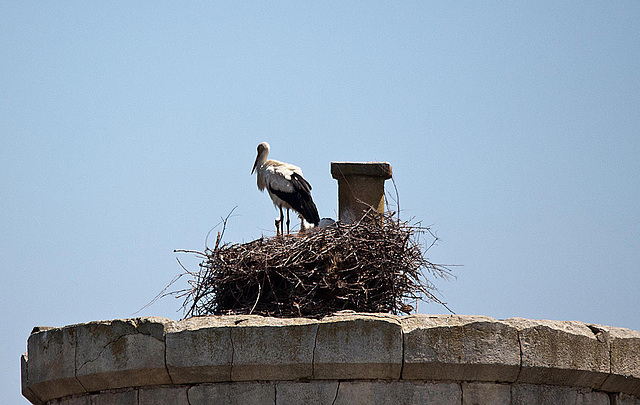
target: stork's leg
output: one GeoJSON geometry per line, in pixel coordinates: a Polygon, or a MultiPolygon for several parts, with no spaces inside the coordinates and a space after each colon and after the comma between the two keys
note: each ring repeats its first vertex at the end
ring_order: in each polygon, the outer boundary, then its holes
{"type": "Polygon", "coordinates": [[[291,233],[290,232],[290,216],[289,218],[290,213],[289,209],[285,210],[287,211],[287,219],[286,223],[287,227],[287,234],[291,233]]]}
{"type": "Polygon", "coordinates": [[[276,232],[276,236],[280,236],[282,234],[281,232],[281,228],[283,220],[282,208],[278,208],[280,209],[280,217],[275,219],[276,232]]]}
{"type": "Polygon", "coordinates": [[[284,233],[284,215],[282,207],[279,207],[280,214],[279,223],[279,235],[283,235],[284,233]]]}

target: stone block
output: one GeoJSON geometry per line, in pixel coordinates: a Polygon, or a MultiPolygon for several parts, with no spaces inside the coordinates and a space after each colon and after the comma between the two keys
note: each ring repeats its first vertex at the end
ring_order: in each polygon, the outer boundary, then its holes
{"type": "Polygon", "coordinates": [[[138,405],[189,405],[187,394],[187,387],[183,386],[165,386],[163,387],[143,388],[139,389],[138,400],[138,405]]]}
{"type": "Polygon", "coordinates": [[[225,383],[203,384],[194,386],[188,389],[189,405],[209,405],[214,404],[237,405],[275,405],[275,384],[267,382],[236,382],[234,383],[225,383]]]}
{"type": "Polygon", "coordinates": [[[612,399],[611,404],[618,405],[640,405],[640,398],[639,398],[635,396],[623,393],[612,394],[612,399]]]}
{"type": "Polygon", "coordinates": [[[393,381],[389,382],[379,381],[348,381],[339,383],[338,394],[333,404],[338,405],[351,405],[392,404],[415,405],[427,404],[450,405],[459,405],[462,401],[462,392],[459,384],[451,383],[430,383],[411,381],[393,381]]]}
{"type": "Polygon", "coordinates": [[[319,405],[332,404],[337,395],[338,381],[319,381],[297,382],[284,381],[276,383],[276,404],[281,405],[297,405],[301,404],[308,405],[319,405]]]}
{"type": "Polygon", "coordinates": [[[542,405],[573,404],[577,404],[578,392],[575,388],[559,386],[522,384],[514,384],[512,387],[512,405],[529,405],[533,404],[542,405]]]}
{"type": "Polygon", "coordinates": [[[138,391],[134,389],[127,389],[127,390],[108,392],[102,392],[98,394],[90,396],[91,405],[138,405],[138,391]]]}
{"type": "Polygon", "coordinates": [[[91,403],[91,396],[87,394],[88,395],[82,395],[62,398],[53,400],[47,403],[49,405],[95,405],[91,403]]]}
{"type": "Polygon", "coordinates": [[[314,379],[399,379],[402,365],[402,330],[398,317],[384,314],[345,314],[325,318],[319,322],[314,360],[314,379]]]}
{"type": "Polygon", "coordinates": [[[413,315],[401,319],[404,335],[404,365],[402,379],[429,380],[476,381],[490,381],[511,382],[516,380],[519,371],[520,353],[517,330],[508,324],[485,316],[413,315]]]}
{"type": "Polygon", "coordinates": [[[28,374],[27,355],[26,353],[21,356],[21,389],[22,395],[26,398],[33,404],[40,405],[44,403],[43,401],[38,398],[28,385],[28,374]]]}
{"type": "Polygon", "coordinates": [[[166,325],[174,322],[163,318],[137,318],[133,319],[94,322],[75,326],[77,341],[76,368],[77,378],[88,391],[95,391],[125,387],[166,384],[171,382],[165,366],[165,342],[164,333],[166,325]]]}
{"type": "Polygon", "coordinates": [[[285,380],[308,379],[312,377],[314,349],[318,325],[317,321],[304,318],[292,318],[286,319],[255,316],[247,319],[236,327],[231,327],[231,336],[233,347],[233,356],[231,376],[232,381],[271,380],[285,380]]]}
{"type": "Polygon", "coordinates": [[[592,330],[581,322],[568,321],[531,320],[519,318],[512,318],[505,321],[517,328],[522,352],[522,368],[516,382],[530,384],[557,384],[580,387],[599,388],[608,376],[610,368],[610,346],[608,340],[604,335],[592,330]]]}
{"type": "Polygon", "coordinates": [[[463,403],[463,405],[511,405],[511,385],[507,384],[487,383],[461,383],[463,403]]]}
{"type": "Polygon", "coordinates": [[[76,377],[75,370],[76,346],[76,330],[74,326],[44,330],[30,335],[28,339],[27,374],[26,388],[32,392],[39,400],[45,402],[55,398],[86,392],[76,377]]]}
{"type": "Polygon", "coordinates": [[[600,389],[610,392],[621,392],[640,396],[640,332],[628,329],[605,326],[590,325],[591,328],[597,328],[607,332],[610,340],[611,350],[611,373],[600,389]]]}
{"type": "Polygon", "coordinates": [[[605,392],[593,391],[591,389],[560,386],[544,385],[514,384],[512,388],[513,398],[512,400],[514,405],[535,404],[547,404],[551,405],[562,404],[593,405],[610,405],[610,398],[605,392]]]}
{"type": "Polygon", "coordinates": [[[192,318],[178,322],[168,328],[166,339],[166,356],[167,366],[173,383],[194,383],[231,381],[231,374],[232,358],[234,349],[231,338],[231,328],[235,325],[244,321],[247,317],[241,316],[210,316],[192,318]]]}
{"type": "Polygon", "coordinates": [[[598,391],[594,391],[587,389],[579,389],[577,394],[577,398],[576,405],[610,405],[610,399],[608,394],[603,392],[598,391]]]}

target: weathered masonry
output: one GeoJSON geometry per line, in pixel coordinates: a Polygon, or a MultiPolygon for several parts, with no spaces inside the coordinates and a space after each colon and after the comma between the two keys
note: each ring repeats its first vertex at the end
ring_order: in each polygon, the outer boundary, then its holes
{"type": "Polygon", "coordinates": [[[28,340],[28,352],[22,358],[22,393],[34,404],[84,405],[144,405],[161,404],[192,405],[220,403],[239,404],[509,404],[640,404],[640,331],[575,322],[539,321],[518,318],[498,320],[482,316],[413,315],[402,317],[384,314],[360,314],[345,312],[319,320],[299,318],[285,319],[246,315],[193,318],[178,322],[163,318],[140,318],[93,322],[57,328],[36,328],[28,340]]]}
{"type": "Polygon", "coordinates": [[[392,166],[386,162],[331,162],[331,171],[333,178],[337,180],[338,186],[339,220],[345,223],[352,223],[358,221],[368,209],[373,209],[380,213],[385,212],[384,182],[392,177],[392,166]]]}

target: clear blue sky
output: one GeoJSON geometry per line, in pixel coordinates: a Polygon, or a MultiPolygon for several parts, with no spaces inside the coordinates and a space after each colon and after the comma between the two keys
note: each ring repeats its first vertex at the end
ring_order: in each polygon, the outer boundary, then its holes
{"type": "MultiPolygon", "coordinates": [[[[403,215],[433,226],[441,240],[428,254],[436,263],[459,264],[456,281],[438,282],[442,298],[459,314],[575,320],[640,329],[640,3],[636,2],[383,2],[190,2],[39,2],[5,1],[0,4],[0,260],[2,282],[1,377],[0,403],[27,403],[19,395],[19,358],[33,325],[54,326],[132,316],[180,272],[173,248],[202,249],[206,233],[237,205],[226,234],[227,242],[241,242],[272,234],[276,213],[267,195],[259,192],[250,173],[258,142],[270,141],[272,157],[302,166],[322,217],[336,217],[337,187],[329,172],[331,160],[380,160],[392,163],[403,215]]],[[[168,297],[138,314],[179,318],[180,301],[168,297]]],[[[443,307],[422,304],[420,312],[444,313],[443,307]]],[[[197,261],[183,255],[184,264],[196,267],[197,261]]]]}

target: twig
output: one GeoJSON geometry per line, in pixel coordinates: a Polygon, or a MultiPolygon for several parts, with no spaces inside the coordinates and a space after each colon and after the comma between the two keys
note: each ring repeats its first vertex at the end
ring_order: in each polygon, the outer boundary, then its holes
{"type": "Polygon", "coordinates": [[[208,250],[208,243],[207,243],[210,233],[221,224],[223,224],[222,232],[218,234],[218,239],[216,245],[217,247],[217,244],[224,233],[228,221],[232,214],[238,206],[235,206],[229,213],[225,218],[221,218],[221,221],[208,231],[208,232],[205,238],[205,250],[208,250]]]}
{"type": "Polygon", "coordinates": [[[138,313],[152,305],[158,300],[163,297],[167,295],[171,295],[171,293],[167,294],[164,293],[178,280],[189,273],[185,273],[187,272],[176,275],[167,286],[148,303],[141,308],[137,311],[132,314],[132,316],[138,314],[138,313]]]}
{"type": "Polygon", "coordinates": [[[176,253],[189,253],[199,255],[197,256],[207,257],[207,254],[199,251],[194,250],[180,249],[174,249],[173,252],[176,253]]]}

